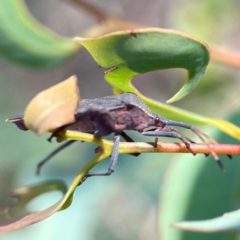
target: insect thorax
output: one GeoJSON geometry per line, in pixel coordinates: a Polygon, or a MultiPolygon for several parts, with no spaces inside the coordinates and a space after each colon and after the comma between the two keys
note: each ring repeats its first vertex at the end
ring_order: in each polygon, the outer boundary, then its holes
{"type": "Polygon", "coordinates": [[[137,107],[132,105],[128,105],[123,108],[115,110],[112,110],[111,113],[115,121],[115,131],[131,130],[142,131],[146,128],[151,127],[149,126],[154,126],[155,122],[154,118],[141,109],[137,107]]]}

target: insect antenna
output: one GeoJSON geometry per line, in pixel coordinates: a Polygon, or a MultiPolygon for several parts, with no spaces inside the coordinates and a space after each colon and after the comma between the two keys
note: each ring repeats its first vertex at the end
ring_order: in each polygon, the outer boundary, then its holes
{"type": "MultiPolygon", "coordinates": [[[[176,135],[171,135],[173,136],[167,135],[166,136],[166,137],[170,137],[179,138],[186,146],[190,152],[194,155],[196,155],[196,154],[193,150],[188,142],[192,143],[196,143],[175,128],[171,127],[163,127],[165,128],[161,129],[161,132],[174,132],[178,134],[176,135]]],[[[147,130],[142,134],[145,135],[151,136],[156,136],[155,146],[157,146],[158,138],[157,134],[158,132],[158,128],[152,128],[147,130]],[[150,132],[152,134],[147,134],[150,132]],[[154,135],[154,131],[156,132],[154,135]]]]}
{"type": "MultiPolygon", "coordinates": [[[[121,132],[121,137],[123,137],[126,142],[135,142],[133,139],[124,132],[121,132]]],[[[136,156],[136,157],[140,155],[140,153],[132,153],[129,155],[135,156],[136,156]]]]}

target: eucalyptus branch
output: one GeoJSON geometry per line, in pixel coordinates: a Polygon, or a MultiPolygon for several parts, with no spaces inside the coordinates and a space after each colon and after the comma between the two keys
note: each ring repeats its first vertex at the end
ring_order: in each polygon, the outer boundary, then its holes
{"type": "Polygon", "coordinates": [[[86,10],[84,11],[91,15],[95,18],[100,22],[107,20],[111,18],[113,18],[113,16],[102,11],[98,8],[87,2],[80,0],[67,0],[67,2],[71,3],[78,7],[82,10],[86,10]]]}
{"type": "Polygon", "coordinates": [[[211,47],[211,59],[218,62],[235,67],[240,68],[240,52],[235,51],[237,50],[222,49],[218,47],[211,47]]]}
{"type": "MultiPolygon", "coordinates": [[[[176,142],[158,142],[157,147],[154,147],[154,143],[132,142],[121,142],[119,148],[119,154],[143,153],[155,153],[159,152],[164,153],[191,153],[184,143],[176,142]]],[[[80,132],[64,130],[58,133],[56,137],[59,142],[67,140],[76,140],[90,142],[100,145],[102,149],[106,156],[110,156],[112,150],[113,142],[102,138],[96,137],[94,135],[80,132]]],[[[208,144],[217,154],[232,155],[240,155],[240,144],[208,144]]],[[[211,154],[210,149],[206,145],[201,143],[197,144],[195,143],[191,143],[191,147],[193,151],[197,154],[199,153],[204,154],[211,154]]]]}
{"type": "MultiPolygon", "coordinates": [[[[116,27],[112,26],[111,31],[118,30],[122,29],[124,26],[124,29],[133,28],[139,28],[148,27],[145,25],[136,23],[125,20],[119,17],[116,17],[106,12],[102,11],[98,8],[91,4],[86,1],[78,0],[66,0],[64,1],[68,2],[73,5],[79,7],[79,9],[83,10],[94,18],[99,22],[102,23],[107,22],[111,22],[116,25],[114,26],[116,27]]],[[[107,29],[106,25],[105,28],[107,29]]]]}

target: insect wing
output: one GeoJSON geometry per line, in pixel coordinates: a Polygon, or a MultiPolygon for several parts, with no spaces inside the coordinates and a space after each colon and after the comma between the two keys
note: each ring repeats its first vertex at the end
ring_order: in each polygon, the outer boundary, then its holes
{"type": "Polygon", "coordinates": [[[17,127],[22,130],[25,131],[29,130],[26,126],[24,122],[24,112],[20,113],[10,118],[6,119],[6,122],[10,122],[16,124],[17,127]]]}

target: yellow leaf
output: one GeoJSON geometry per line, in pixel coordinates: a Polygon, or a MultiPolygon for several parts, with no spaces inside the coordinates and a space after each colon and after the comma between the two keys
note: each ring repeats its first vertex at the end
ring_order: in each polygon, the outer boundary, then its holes
{"type": "Polygon", "coordinates": [[[60,83],[41,92],[36,96],[32,100],[28,105],[25,112],[24,119],[25,124],[27,128],[33,131],[38,135],[51,131],[60,127],[64,125],[69,124],[75,121],[74,115],[77,108],[78,104],[80,98],[79,91],[77,84],[77,76],[73,76],[60,83]]]}

